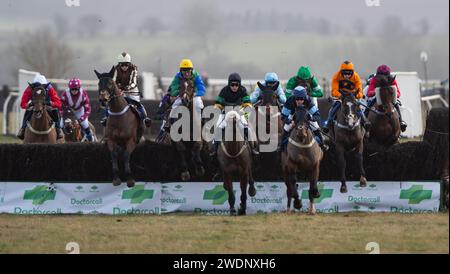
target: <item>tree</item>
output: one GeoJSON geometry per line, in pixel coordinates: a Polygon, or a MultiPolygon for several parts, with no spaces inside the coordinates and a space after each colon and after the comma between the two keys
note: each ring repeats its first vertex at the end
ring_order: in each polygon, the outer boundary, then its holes
{"type": "Polygon", "coordinates": [[[154,35],[166,29],[166,27],[158,18],[154,17],[148,17],[148,18],[144,20],[144,22],[140,25],[139,30],[140,33],[145,33],[150,35],[154,35]]]}
{"type": "Polygon", "coordinates": [[[424,18],[418,22],[419,35],[426,36],[428,35],[431,29],[431,28],[430,24],[427,18],[424,18]]]}
{"type": "Polygon", "coordinates": [[[97,36],[104,28],[103,20],[100,16],[90,14],[92,15],[87,15],[83,16],[80,18],[76,27],[80,36],[86,35],[90,38],[97,36]]]}
{"type": "Polygon", "coordinates": [[[56,31],[57,37],[61,38],[65,37],[68,32],[70,28],[67,18],[66,18],[59,14],[57,14],[53,17],[54,22],[54,26],[56,31]]]}
{"type": "Polygon", "coordinates": [[[20,62],[27,66],[32,70],[37,71],[43,74],[47,77],[54,78],[60,78],[70,71],[72,63],[74,59],[74,51],[62,41],[52,34],[49,29],[43,29],[31,34],[27,34],[20,38],[17,46],[15,49],[16,54],[20,62]]]}

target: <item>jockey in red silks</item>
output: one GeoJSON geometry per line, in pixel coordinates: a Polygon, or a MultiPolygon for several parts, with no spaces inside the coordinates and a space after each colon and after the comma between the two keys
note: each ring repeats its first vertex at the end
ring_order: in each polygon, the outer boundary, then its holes
{"type": "MultiPolygon", "coordinates": [[[[61,97],[61,101],[64,108],[70,109],[80,124],[85,137],[89,142],[93,142],[93,137],[89,125],[88,117],[89,117],[91,110],[88,94],[85,90],[81,88],[81,83],[80,79],[74,78],[69,81],[67,89],[63,93],[61,97]]],[[[63,117],[63,111],[61,111],[61,117],[63,117]]]]}
{"type": "MultiPolygon", "coordinates": [[[[391,74],[391,69],[386,65],[382,65],[378,67],[377,72],[375,76],[370,80],[369,87],[367,92],[368,102],[368,107],[370,108],[374,106],[377,100],[376,99],[377,91],[378,85],[377,87],[376,75],[380,75],[384,75],[392,79],[393,78],[391,74]]],[[[402,133],[406,130],[407,126],[407,125],[402,119],[400,108],[400,103],[397,99],[394,104],[394,106],[398,114],[401,128],[402,133]]],[[[396,90],[396,94],[397,98],[400,98],[401,94],[400,90],[397,83],[396,79],[392,80],[391,84],[396,90]]],[[[369,109],[366,109],[366,113],[368,113],[369,109]]]]}
{"type": "Polygon", "coordinates": [[[23,140],[25,135],[25,130],[27,126],[27,122],[31,119],[33,112],[31,108],[32,88],[30,88],[34,85],[42,85],[46,90],[46,105],[50,106],[53,109],[47,109],[50,116],[54,122],[58,140],[64,137],[61,131],[60,119],[59,112],[61,109],[61,102],[55,90],[52,86],[43,75],[39,74],[34,77],[33,83],[32,83],[26,88],[22,95],[20,107],[26,110],[24,116],[22,126],[17,135],[19,139],[23,140]]]}

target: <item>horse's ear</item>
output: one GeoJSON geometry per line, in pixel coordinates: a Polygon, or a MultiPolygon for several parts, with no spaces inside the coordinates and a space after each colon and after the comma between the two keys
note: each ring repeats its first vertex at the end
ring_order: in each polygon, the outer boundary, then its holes
{"type": "Polygon", "coordinates": [[[393,75],[391,82],[391,83],[395,81],[397,76],[398,75],[393,75]]]}
{"type": "Polygon", "coordinates": [[[102,78],[101,77],[101,74],[96,70],[94,70],[95,73],[98,79],[102,78]]]}
{"type": "Polygon", "coordinates": [[[33,85],[29,82],[27,82],[29,87],[32,88],[33,85]]]}
{"type": "Polygon", "coordinates": [[[260,90],[263,91],[265,88],[264,84],[263,86],[258,80],[257,84],[260,90]]]}
{"type": "Polygon", "coordinates": [[[48,90],[51,85],[51,82],[48,82],[48,83],[44,85],[45,90],[48,90]]]}
{"type": "Polygon", "coordinates": [[[277,82],[273,88],[274,88],[274,91],[278,90],[280,83],[281,82],[277,82]]]}
{"type": "Polygon", "coordinates": [[[115,66],[112,66],[112,67],[109,73],[112,78],[114,76],[115,66]]]}

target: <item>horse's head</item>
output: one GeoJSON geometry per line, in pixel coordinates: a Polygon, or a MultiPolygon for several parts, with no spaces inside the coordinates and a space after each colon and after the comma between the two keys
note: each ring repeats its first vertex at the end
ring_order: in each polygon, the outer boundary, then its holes
{"type": "Polygon", "coordinates": [[[393,84],[395,80],[395,76],[388,76],[380,74],[376,75],[375,79],[376,83],[376,86],[379,87],[379,93],[382,106],[386,107],[388,106],[392,103],[396,101],[396,92],[397,92],[396,88],[393,84]]]}
{"type": "Polygon", "coordinates": [[[183,105],[190,107],[192,104],[195,91],[194,84],[193,80],[189,79],[185,79],[185,80],[181,82],[180,93],[180,97],[182,100],[183,105]]]}
{"type": "Polygon", "coordinates": [[[297,109],[295,116],[295,125],[296,123],[295,131],[295,135],[296,139],[302,143],[304,143],[310,141],[309,139],[310,135],[309,128],[309,122],[307,118],[308,114],[308,111],[303,107],[301,107],[297,109]]]}
{"type": "Polygon", "coordinates": [[[75,129],[78,122],[75,120],[74,122],[72,119],[68,118],[64,120],[64,132],[68,134],[72,134],[75,129]]]}
{"type": "Polygon", "coordinates": [[[341,90],[343,91],[340,91],[342,95],[342,103],[341,112],[343,115],[345,124],[349,127],[352,128],[358,123],[358,118],[357,113],[359,106],[354,94],[354,92],[346,92],[345,90],[341,90]]]}
{"type": "Polygon", "coordinates": [[[47,90],[50,85],[50,83],[46,84],[34,83],[33,84],[29,84],[32,94],[31,100],[33,107],[34,116],[39,119],[42,117],[46,107],[45,104],[46,99],[47,95],[47,90]]]}
{"type": "Polygon", "coordinates": [[[276,92],[278,88],[280,83],[276,82],[272,84],[268,84],[264,85],[259,82],[257,84],[259,88],[261,91],[260,96],[261,100],[260,105],[265,106],[273,106],[277,105],[277,96],[276,92]]]}
{"type": "Polygon", "coordinates": [[[117,86],[114,81],[113,79],[114,67],[112,67],[111,71],[107,73],[99,73],[98,71],[94,70],[94,71],[96,75],[99,80],[98,87],[99,96],[99,100],[103,106],[107,105],[111,100],[118,96],[117,92],[118,90],[117,86]]]}

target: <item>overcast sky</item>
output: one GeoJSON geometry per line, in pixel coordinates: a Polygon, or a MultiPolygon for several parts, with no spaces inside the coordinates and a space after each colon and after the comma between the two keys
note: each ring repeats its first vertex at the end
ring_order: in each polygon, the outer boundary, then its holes
{"type": "MultiPolygon", "coordinates": [[[[54,14],[64,15],[69,21],[74,21],[83,15],[90,14],[97,14],[103,18],[102,24],[106,30],[114,29],[124,25],[136,26],[149,16],[155,16],[170,26],[176,23],[177,19],[186,8],[195,3],[212,3],[217,11],[224,14],[254,12],[258,11],[265,12],[275,11],[280,13],[301,14],[307,18],[327,18],[332,24],[351,29],[356,18],[363,18],[372,29],[376,29],[387,15],[399,16],[406,25],[413,27],[419,20],[426,19],[430,22],[432,32],[448,32],[449,20],[449,0],[379,0],[381,5],[377,7],[368,7],[365,1],[377,1],[375,0],[245,0],[120,0],[80,0],[81,6],[76,8],[68,8],[65,0],[0,0],[0,21],[2,29],[8,28],[3,23],[11,23],[20,28],[30,27],[30,21],[34,27],[43,23],[51,24],[54,14]]],[[[277,18],[270,18],[271,21],[277,18]]]]}

